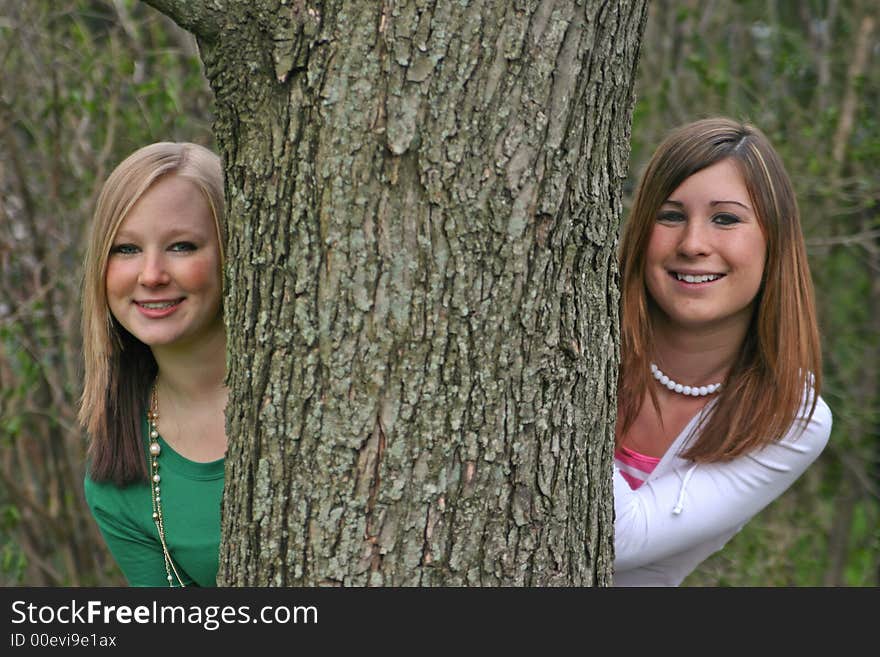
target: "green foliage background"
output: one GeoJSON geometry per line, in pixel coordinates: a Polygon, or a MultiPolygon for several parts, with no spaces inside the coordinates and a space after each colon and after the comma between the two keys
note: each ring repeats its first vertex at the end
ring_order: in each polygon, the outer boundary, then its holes
{"type": "Polygon", "coordinates": [[[36,0],[27,2],[0,0],[0,335],[0,582],[38,586],[123,584],[81,497],[85,440],[75,421],[82,376],[79,317],[81,265],[85,230],[101,183],[121,159],[143,144],[161,140],[187,140],[211,145],[211,94],[204,79],[194,40],[152,9],[132,1],[36,0]]]}
{"type": "MultiPolygon", "coordinates": [[[[864,0],[698,2],[655,0],[651,5],[638,76],[628,195],[649,155],[669,128],[697,117],[724,114],[754,122],[771,138],[785,160],[798,191],[820,308],[826,368],[824,394],[835,416],[831,443],[815,467],[684,582],[691,586],[876,586],[880,577],[880,372],[880,112],[880,46],[875,3],[864,0]]],[[[0,415],[0,583],[41,586],[122,584],[123,580],[108,554],[82,499],[83,436],[75,420],[81,381],[79,323],[80,263],[84,233],[101,181],[124,156],[143,144],[160,140],[186,140],[211,145],[211,98],[193,39],[149,7],[132,0],[0,0],[0,415]]]]}
{"type": "Polygon", "coordinates": [[[834,413],[831,442],[815,466],[784,495],[755,518],[722,551],[707,561],[685,581],[685,585],[786,586],[877,586],[880,575],[880,470],[880,371],[880,112],[880,44],[877,3],[852,1],[766,2],[657,2],[651,4],[638,75],[629,190],[655,147],[669,127],[703,116],[723,114],[754,123],[764,131],[778,149],[796,186],[816,289],[823,343],[824,377],[823,395],[834,413]]]}

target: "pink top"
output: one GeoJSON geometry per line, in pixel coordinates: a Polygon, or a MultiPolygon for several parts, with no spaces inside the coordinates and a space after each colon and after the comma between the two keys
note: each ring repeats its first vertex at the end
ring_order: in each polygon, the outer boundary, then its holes
{"type": "Polygon", "coordinates": [[[622,476],[629,485],[632,490],[638,489],[644,482],[659,462],[660,458],[645,455],[630,449],[624,446],[620,446],[615,452],[615,462],[622,476]]]}

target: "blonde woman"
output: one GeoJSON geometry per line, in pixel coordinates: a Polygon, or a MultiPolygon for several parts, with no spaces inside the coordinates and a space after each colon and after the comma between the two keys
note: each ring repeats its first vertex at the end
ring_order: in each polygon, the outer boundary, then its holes
{"type": "Polygon", "coordinates": [[[83,296],[83,324],[85,377],[80,419],[90,438],[85,492],[88,504],[115,560],[131,586],[214,586],[217,570],[226,439],[224,417],[228,389],[224,386],[226,341],[222,315],[222,271],[225,228],[222,170],[218,156],[196,144],[162,142],[143,147],[124,160],[109,176],[99,197],[87,247],[83,296]]]}
{"type": "Polygon", "coordinates": [[[623,586],[676,586],[708,556],[718,550],[756,514],[785,491],[818,456],[828,442],[832,414],[820,395],[821,357],[812,286],[794,191],[779,156],[758,128],[724,118],[710,118],[674,129],[653,155],[641,180],[621,242],[622,340],[614,478],[615,510],[615,584],[623,586]]]}

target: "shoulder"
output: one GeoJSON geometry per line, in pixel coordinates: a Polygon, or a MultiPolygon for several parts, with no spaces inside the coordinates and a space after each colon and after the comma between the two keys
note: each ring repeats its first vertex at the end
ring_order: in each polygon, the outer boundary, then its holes
{"type": "Polygon", "coordinates": [[[828,444],[832,427],[832,414],[830,408],[823,398],[817,395],[810,389],[805,395],[797,415],[786,434],[777,442],[765,446],[750,455],[752,459],[776,470],[790,470],[803,472],[819,456],[828,444]]]}
{"type": "Polygon", "coordinates": [[[96,502],[107,494],[107,488],[110,482],[99,482],[94,479],[87,468],[84,480],[84,492],[86,501],[90,507],[94,508],[96,502]]]}
{"type": "Polygon", "coordinates": [[[806,419],[814,420],[822,424],[828,424],[829,431],[832,419],[831,410],[821,394],[817,394],[814,386],[815,378],[812,372],[810,372],[802,394],[801,404],[797,414],[798,420],[802,421],[806,419]],[[809,415],[812,410],[812,416],[809,415]]]}
{"type": "Polygon", "coordinates": [[[821,395],[816,395],[812,388],[806,391],[800,408],[791,429],[783,440],[805,440],[822,450],[829,440],[833,422],[831,409],[821,395]]]}
{"type": "Polygon", "coordinates": [[[91,474],[87,471],[84,478],[84,493],[87,504],[94,512],[96,508],[103,506],[118,493],[119,487],[110,482],[102,481],[99,482],[92,478],[91,474]]]}
{"type": "Polygon", "coordinates": [[[114,513],[142,503],[144,498],[149,502],[149,488],[145,482],[134,482],[120,487],[111,481],[97,481],[87,472],[84,478],[84,493],[87,504],[94,513],[102,512],[107,513],[114,513]]]}

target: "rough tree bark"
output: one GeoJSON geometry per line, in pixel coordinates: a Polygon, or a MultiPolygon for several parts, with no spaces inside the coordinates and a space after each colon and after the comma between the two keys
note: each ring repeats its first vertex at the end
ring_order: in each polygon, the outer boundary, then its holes
{"type": "Polygon", "coordinates": [[[222,585],[608,585],[611,578],[613,515],[610,480],[618,355],[616,250],[622,184],[627,168],[635,67],[646,14],[645,1],[316,1],[148,0],[197,36],[205,70],[216,97],[215,135],[225,163],[230,222],[225,297],[230,395],[220,574],[222,585]]]}

